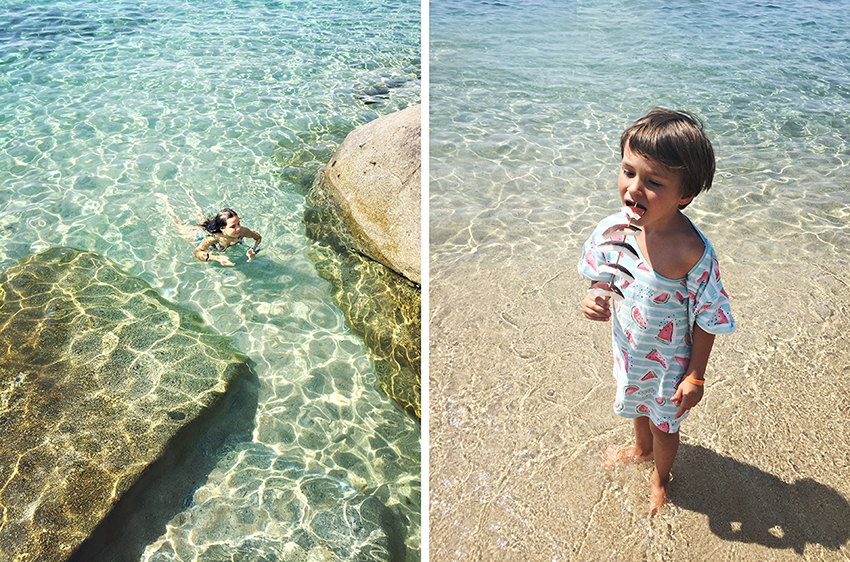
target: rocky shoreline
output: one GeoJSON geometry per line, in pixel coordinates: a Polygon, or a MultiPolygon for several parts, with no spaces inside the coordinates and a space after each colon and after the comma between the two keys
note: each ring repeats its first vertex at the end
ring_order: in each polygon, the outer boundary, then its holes
{"type": "Polygon", "coordinates": [[[343,312],[351,329],[363,338],[373,355],[379,386],[416,420],[421,418],[421,208],[421,106],[417,105],[378,119],[356,129],[348,135],[326,167],[319,171],[307,199],[309,208],[305,215],[307,234],[318,243],[310,254],[320,274],[332,284],[334,301],[343,312]]]}

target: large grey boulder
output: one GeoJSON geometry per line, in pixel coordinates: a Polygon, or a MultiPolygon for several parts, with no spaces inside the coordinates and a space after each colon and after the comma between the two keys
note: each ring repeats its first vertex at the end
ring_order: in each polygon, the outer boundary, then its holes
{"type": "Polygon", "coordinates": [[[56,248],[25,258],[0,275],[0,516],[0,560],[66,561],[109,516],[127,504],[126,498],[138,498],[140,485],[169,468],[161,460],[179,458],[193,439],[193,435],[225,402],[226,393],[249,372],[247,358],[239,354],[226,339],[205,327],[200,317],[161,298],[146,282],[126,274],[97,254],[66,248],[56,248]]]}
{"type": "Polygon", "coordinates": [[[323,172],[326,182],[317,182],[334,203],[358,250],[417,284],[421,284],[421,104],[379,118],[356,129],[348,134],[323,172]]]}
{"type": "Polygon", "coordinates": [[[349,327],[363,339],[372,352],[379,386],[403,408],[418,420],[421,415],[421,251],[421,106],[417,105],[375,120],[349,133],[328,164],[317,175],[307,198],[308,206],[304,219],[307,236],[320,242],[309,253],[320,274],[333,285],[333,300],[345,315],[349,327]]]}

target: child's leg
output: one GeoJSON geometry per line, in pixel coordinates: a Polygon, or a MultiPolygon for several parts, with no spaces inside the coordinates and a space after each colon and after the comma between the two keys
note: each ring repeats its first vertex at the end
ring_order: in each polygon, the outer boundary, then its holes
{"type": "Polygon", "coordinates": [[[650,424],[653,440],[653,447],[655,466],[651,479],[650,518],[667,502],[667,493],[672,465],[678,450],[679,442],[679,433],[667,433],[657,429],[654,425],[650,424]]]}
{"type": "Polygon", "coordinates": [[[647,460],[653,459],[654,454],[654,441],[651,428],[654,428],[648,417],[638,417],[633,420],[635,435],[635,453],[647,460]]]}
{"type": "Polygon", "coordinates": [[[203,210],[194,198],[192,194],[189,190],[185,190],[188,197],[193,204],[194,205],[197,217],[197,222],[201,222],[205,220],[205,215],[203,210]]]}
{"type": "Polygon", "coordinates": [[[176,226],[180,226],[185,225],[184,221],[177,215],[175,210],[172,204],[171,204],[167,195],[159,193],[153,193],[165,203],[165,209],[166,213],[172,221],[176,226]]]}
{"type": "Polygon", "coordinates": [[[155,195],[164,201],[166,214],[167,214],[174,224],[180,237],[182,238],[190,244],[194,245],[197,229],[185,223],[177,214],[173,206],[166,195],[158,193],[155,193],[155,195]]]}
{"type": "Polygon", "coordinates": [[[653,434],[650,428],[652,425],[647,417],[639,417],[633,419],[633,424],[635,436],[635,446],[619,445],[610,445],[603,455],[602,463],[603,467],[610,468],[619,465],[648,461],[653,459],[654,449],[654,443],[653,434]]]}

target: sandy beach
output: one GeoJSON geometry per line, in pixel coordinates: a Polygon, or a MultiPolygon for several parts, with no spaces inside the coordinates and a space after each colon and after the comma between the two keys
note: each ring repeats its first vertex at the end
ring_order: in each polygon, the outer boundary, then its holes
{"type": "Polygon", "coordinates": [[[724,280],[739,327],[734,334],[718,338],[708,367],[705,397],[681,426],[682,443],[672,471],[670,502],[654,519],[647,516],[651,462],[608,470],[599,465],[603,451],[611,443],[629,443],[632,423],[612,413],[614,391],[609,325],[585,321],[578,304],[587,286],[574,269],[583,237],[560,260],[534,258],[489,261],[482,255],[444,267],[435,259],[431,265],[430,374],[430,561],[609,560],[767,561],[850,560],[850,417],[846,380],[850,372],[850,343],[844,336],[850,313],[844,299],[850,279],[845,262],[754,263],[725,246],[718,249],[724,280]]]}
{"type": "Polygon", "coordinates": [[[850,17],[834,3],[557,2],[542,0],[519,3],[461,1],[430,4],[430,211],[429,369],[430,561],[453,561],[850,561],[850,354],[848,288],[850,284],[850,129],[846,41],[850,35],[850,17]],[[630,444],[633,423],[613,413],[615,391],[610,326],[585,320],[579,305],[588,285],[576,272],[582,245],[598,222],[621,207],[616,190],[622,130],[655,105],[691,111],[703,119],[717,159],[713,186],[684,211],[714,246],[737,326],[735,334],[717,337],[706,374],[705,395],[681,426],[681,446],[672,469],[669,504],[652,519],[647,518],[652,462],[607,470],[600,465],[603,453],[610,444],[630,444]]]}

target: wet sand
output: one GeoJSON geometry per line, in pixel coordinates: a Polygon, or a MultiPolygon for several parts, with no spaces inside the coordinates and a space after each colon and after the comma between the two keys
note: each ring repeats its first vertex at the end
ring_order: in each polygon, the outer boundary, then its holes
{"type": "Polygon", "coordinates": [[[430,561],[745,560],[850,560],[850,340],[846,334],[850,319],[848,262],[753,263],[730,248],[718,248],[724,284],[731,297],[738,328],[733,335],[718,337],[709,364],[705,397],[681,426],[682,444],[672,470],[670,502],[654,519],[647,519],[651,462],[608,470],[599,464],[607,445],[631,442],[631,422],[612,413],[614,387],[609,325],[585,321],[578,304],[587,284],[576,273],[577,246],[555,262],[536,257],[490,260],[480,255],[442,269],[439,255],[430,265],[430,561]]]}

